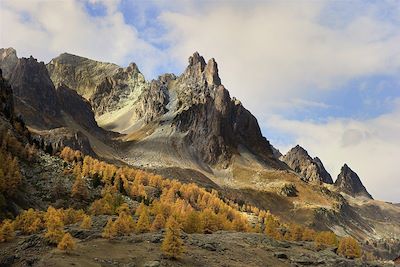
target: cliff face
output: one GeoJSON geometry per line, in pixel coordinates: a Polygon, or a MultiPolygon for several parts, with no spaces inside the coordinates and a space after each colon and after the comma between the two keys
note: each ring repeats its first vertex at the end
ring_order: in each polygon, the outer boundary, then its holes
{"type": "Polygon", "coordinates": [[[12,73],[14,69],[18,62],[18,59],[17,54],[15,49],[11,48],[0,48],[0,69],[2,69],[2,72],[3,78],[9,80],[12,73]]]}
{"type": "Polygon", "coordinates": [[[368,192],[362,183],[358,175],[352,170],[350,168],[347,164],[343,164],[345,165],[341,168],[341,171],[337,178],[335,182],[335,186],[341,191],[350,195],[354,197],[364,197],[369,199],[373,199],[371,195],[368,192]]]}
{"type": "Polygon", "coordinates": [[[268,165],[275,168],[286,168],[286,166],[279,161],[275,159],[272,148],[268,140],[262,136],[257,120],[241,103],[239,100],[230,97],[229,91],[221,84],[221,80],[218,73],[218,65],[214,59],[210,59],[206,65],[204,60],[198,53],[194,53],[189,59],[189,65],[183,75],[178,78],[176,86],[182,90],[178,96],[181,107],[181,111],[175,119],[175,122],[179,129],[188,133],[187,137],[188,141],[196,145],[205,162],[213,164],[220,162],[229,162],[230,158],[239,151],[242,146],[268,165]]]}
{"type": "Polygon", "coordinates": [[[117,65],[109,63],[105,63],[66,53],[64,53],[53,59],[47,64],[47,68],[52,81],[55,84],[63,83],[68,87],[74,89],[81,95],[88,100],[92,97],[95,92],[96,88],[104,79],[117,71],[119,67],[117,65]]]}
{"type": "Polygon", "coordinates": [[[10,82],[13,89],[16,113],[21,114],[27,124],[39,128],[52,128],[62,126],[61,111],[60,107],[54,86],[49,76],[46,68],[43,62],[39,62],[32,57],[29,58],[23,58],[19,59],[11,75],[10,82]]]}
{"type": "Polygon", "coordinates": [[[6,79],[3,78],[3,73],[1,69],[0,70],[0,113],[8,119],[12,119],[14,116],[14,112],[13,93],[11,87],[6,79]]]}
{"type": "Polygon", "coordinates": [[[81,97],[76,91],[69,88],[63,84],[59,84],[56,89],[56,93],[58,101],[62,110],[67,113],[77,122],[83,127],[88,130],[98,130],[99,128],[95,120],[93,112],[90,103],[86,100],[81,97]]]}
{"type": "Polygon", "coordinates": [[[293,148],[286,154],[280,158],[284,162],[291,168],[302,176],[305,181],[314,182],[321,182],[325,183],[332,184],[333,182],[331,175],[325,170],[323,164],[319,158],[311,158],[307,151],[303,148],[298,145],[293,148]]]}
{"type": "Polygon", "coordinates": [[[135,64],[131,63],[127,68],[118,68],[113,75],[104,78],[100,84],[96,86],[92,95],[89,100],[97,116],[105,113],[114,111],[122,108],[129,104],[129,102],[134,102],[139,94],[146,88],[148,88],[148,83],[146,83],[145,79],[135,64]]]}
{"type": "Polygon", "coordinates": [[[65,53],[50,61],[47,66],[51,78],[54,84],[62,84],[74,90],[80,95],[89,101],[96,116],[100,116],[104,114],[119,110],[133,103],[143,90],[148,88],[149,84],[145,81],[144,77],[137,68],[136,64],[132,63],[127,67],[123,68],[111,63],[104,63],[70,54],[65,53]]]}

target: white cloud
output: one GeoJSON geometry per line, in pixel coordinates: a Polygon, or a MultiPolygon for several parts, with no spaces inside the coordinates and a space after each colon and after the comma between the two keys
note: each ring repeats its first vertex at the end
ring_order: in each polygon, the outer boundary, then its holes
{"type": "Polygon", "coordinates": [[[48,61],[62,52],[68,52],[103,61],[126,64],[130,61],[136,61],[147,75],[152,73],[156,66],[163,63],[162,56],[159,50],[140,38],[136,29],[131,25],[126,24],[122,13],[117,9],[119,1],[95,0],[92,4],[104,5],[107,13],[103,16],[91,16],[86,12],[83,1],[74,0],[68,1],[40,1],[2,0],[0,14],[1,20],[0,47],[15,47],[20,57],[32,55],[40,60],[48,61]]]}
{"type": "Polygon", "coordinates": [[[387,22],[365,15],[359,15],[341,27],[330,27],[321,23],[321,15],[325,5],[323,2],[274,2],[252,2],[247,8],[237,2],[225,2],[216,4],[209,7],[184,14],[177,12],[163,12],[161,19],[169,30],[167,37],[173,44],[170,52],[179,61],[185,60],[189,54],[196,50],[208,57],[217,57],[223,82],[233,95],[237,96],[252,110],[261,113],[279,108],[279,104],[289,97],[306,98],[321,91],[332,90],[354,78],[378,73],[394,73],[400,69],[400,28],[387,22]]]}
{"type": "Polygon", "coordinates": [[[359,121],[348,119],[332,119],[325,123],[307,122],[288,120],[278,116],[272,116],[267,120],[269,125],[275,130],[285,134],[289,134],[294,136],[295,142],[285,147],[279,147],[282,152],[286,152],[291,147],[298,144],[306,148],[312,156],[318,156],[322,160],[333,177],[336,177],[340,171],[341,166],[346,162],[359,175],[367,189],[375,198],[380,199],[400,202],[400,193],[398,163],[399,165],[400,131],[400,101],[398,101],[396,109],[392,112],[370,120],[359,121]]]}

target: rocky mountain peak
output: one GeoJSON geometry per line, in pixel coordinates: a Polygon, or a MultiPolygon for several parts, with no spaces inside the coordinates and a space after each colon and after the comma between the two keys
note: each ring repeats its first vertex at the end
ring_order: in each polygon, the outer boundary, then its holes
{"type": "Polygon", "coordinates": [[[339,188],[339,190],[355,197],[364,197],[369,199],[373,199],[371,195],[368,192],[362,183],[358,175],[346,164],[344,164],[344,165],[341,169],[341,171],[337,178],[335,182],[335,186],[339,188]]]}
{"type": "Polygon", "coordinates": [[[316,182],[321,182],[325,183],[332,184],[333,182],[331,175],[327,172],[321,160],[317,157],[313,159],[304,148],[299,145],[294,146],[288,153],[280,158],[284,162],[291,168],[302,176],[305,181],[316,182]]]}
{"type": "Polygon", "coordinates": [[[18,61],[17,53],[15,49],[10,47],[11,48],[1,48],[0,51],[0,68],[1,68],[3,72],[3,76],[5,79],[9,79],[13,70],[15,67],[18,61]]]}
{"type": "Polygon", "coordinates": [[[208,62],[205,68],[205,74],[207,83],[212,85],[212,84],[217,86],[221,85],[221,81],[218,72],[218,67],[216,62],[214,58],[211,58],[208,62]]]}
{"type": "MultiPolygon", "coordinates": [[[[68,53],[64,53],[50,61],[47,65],[47,67],[50,77],[54,84],[58,84],[59,82],[63,82],[67,86],[75,91],[86,99],[88,100],[92,97],[96,90],[96,87],[104,81],[108,77],[113,75],[120,67],[117,65],[110,63],[106,63],[93,60],[68,53]]],[[[131,69],[135,69],[132,65],[131,69]]]]}
{"type": "Polygon", "coordinates": [[[205,60],[197,51],[195,52],[194,52],[192,56],[189,57],[188,61],[189,63],[188,68],[197,67],[199,67],[201,71],[203,71],[206,64],[205,60]]]}

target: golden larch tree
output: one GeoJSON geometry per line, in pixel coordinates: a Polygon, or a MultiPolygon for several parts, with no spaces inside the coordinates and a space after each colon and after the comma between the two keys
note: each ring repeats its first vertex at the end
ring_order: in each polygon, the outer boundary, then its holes
{"type": "Polygon", "coordinates": [[[337,251],[339,255],[352,259],[361,257],[361,248],[359,244],[354,238],[350,237],[345,237],[340,240],[337,251]]]}
{"type": "Polygon", "coordinates": [[[68,233],[65,233],[60,241],[57,246],[57,248],[68,253],[75,249],[76,245],[74,240],[72,236],[68,233]]]}
{"type": "Polygon", "coordinates": [[[184,245],[183,241],[180,236],[181,233],[180,226],[173,216],[171,216],[167,221],[166,228],[166,232],[161,248],[164,254],[169,257],[175,259],[179,257],[184,251],[184,245]]]}
{"type": "Polygon", "coordinates": [[[11,240],[15,237],[14,226],[13,222],[10,220],[5,220],[0,227],[0,242],[7,242],[11,240]]]}

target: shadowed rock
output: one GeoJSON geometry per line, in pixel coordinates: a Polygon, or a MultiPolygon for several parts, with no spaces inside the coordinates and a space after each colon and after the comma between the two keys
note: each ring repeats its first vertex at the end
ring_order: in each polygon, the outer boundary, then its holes
{"type": "Polygon", "coordinates": [[[314,158],[314,159],[310,157],[308,153],[305,149],[298,145],[293,148],[285,155],[280,158],[284,162],[291,168],[302,176],[305,181],[316,182],[321,182],[325,183],[332,184],[333,182],[331,175],[326,171],[321,161],[318,157],[314,158]]]}
{"type": "Polygon", "coordinates": [[[337,178],[335,182],[335,186],[339,188],[339,190],[348,194],[354,197],[363,197],[371,199],[373,199],[372,197],[368,192],[362,183],[358,175],[352,170],[350,168],[347,164],[343,164],[345,165],[341,168],[341,171],[337,178]]]}

